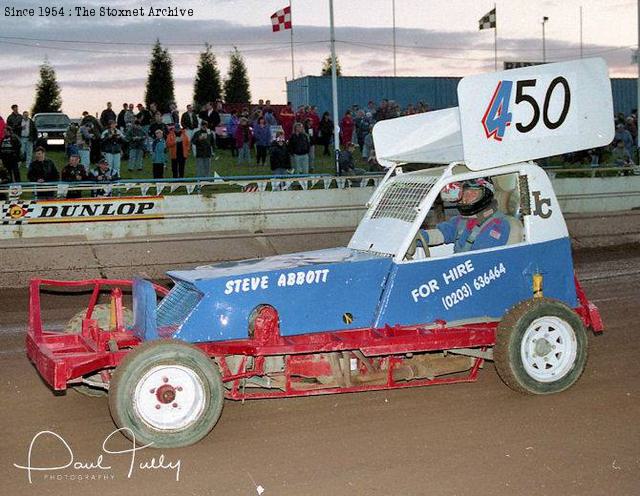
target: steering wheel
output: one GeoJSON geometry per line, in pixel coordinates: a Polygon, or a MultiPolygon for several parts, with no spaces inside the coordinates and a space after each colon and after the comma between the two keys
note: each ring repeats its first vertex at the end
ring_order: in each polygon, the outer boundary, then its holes
{"type": "Polygon", "coordinates": [[[424,237],[422,233],[422,229],[419,229],[416,235],[409,246],[405,256],[406,260],[413,260],[418,244],[418,240],[420,242],[425,253],[426,258],[430,257],[430,252],[429,245],[424,237]]]}

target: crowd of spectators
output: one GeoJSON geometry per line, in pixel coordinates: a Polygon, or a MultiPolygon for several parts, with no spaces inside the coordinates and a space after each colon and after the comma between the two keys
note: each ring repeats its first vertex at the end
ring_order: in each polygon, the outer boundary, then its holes
{"type": "MultiPolygon", "coordinates": [[[[563,162],[567,164],[580,164],[585,166],[598,167],[627,167],[639,164],[639,154],[640,150],[637,145],[638,132],[637,121],[637,110],[634,109],[628,116],[623,113],[619,113],[614,117],[615,133],[614,138],[611,144],[604,147],[571,153],[563,156],[563,162]]],[[[629,171],[625,171],[624,174],[629,174],[629,171]]]]}
{"type": "MultiPolygon", "coordinates": [[[[26,180],[37,183],[62,181],[71,183],[84,181],[107,182],[120,180],[123,160],[130,172],[144,170],[144,157],[150,157],[153,178],[163,178],[170,164],[172,178],[184,178],[187,159],[192,155],[195,160],[195,177],[211,177],[212,160],[217,160],[221,149],[229,150],[239,165],[269,166],[273,174],[282,175],[289,173],[306,174],[314,172],[317,156],[333,156],[335,126],[328,111],[320,115],[316,106],[272,106],[270,101],[260,100],[256,106],[225,106],[222,101],[210,102],[197,111],[189,104],[181,114],[175,104],[163,112],[153,103],[147,108],[142,104],[123,103],[117,115],[110,101],[96,117],[85,110],[79,122],[72,122],[65,134],[66,164],[59,170],[51,160],[46,158],[46,149],[38,145],[37,130],[27,111],[20,113],[17,105],[13,105],[6,121],[0,115],[0,156],[3,166],[0,181],[16,183],[22,181],[20,164],[27,168],[26,180]]],[[[340,175],[354,175],[380,169],[377,164],[372,136],[373,125],[380,120],[429,111],[428,106],[422,102],[402,108],[393,101],[384,99],[378,104],[372,100],[363,108],[353,104],[341,117],[338,127],[339,152],[337,159],[340,175]]],[[[617,114],[615,139],[609,147],[566,156],[566,160],[618,166],[637,164],[637,116],[634,112],[628,116],[617,114]]]]}
{"type": "MultiPolygon", "coordinates": [[[[18,183],[25,179],[30,182],[99,182],[120,180],[123,162],[131,173],[144,170],[145,157],[150,157],[153,178],[163,178],[169,163],[173,178],[184,178],[187,158],[193,154],[196,177],[211,177],[212,160],[217,160],[219,149],[228,149],[239,164],[266,166],[268,162],[273,173],[280,175],[291,172],[302,174],[313,172],[317,147],[324,156],[333,156],[334,124],[328,111],[319,116],[316,106],[301,106],[294,110],[291,105],[272,106],[270,101],[260,100],[257,105],[225,108],[222,101],[208,102],[197,112],[191,104],[181,114],[175,104],[162,113],[153,102],[147,108],[142,104],[123,103],[117,114],[110,101],[100,113],[83,112],[81,120],[70,124],[64,135],[66,163],[59,169],[51,159],[46,158],[46,147],[41,145],[36,126],[27,111],[20,113],[17,105],[13,105],[6,121],[0,115],[0,157],[3,165],[2,182],[18,183]],[[26,178],[21,176],[21,165],[27,169],[26,178]]],[[[368,169],[376,166],[371,131],[376,121],[427,109],[424,104],[410,105],[403,111],[391,101],[383,100],[378,107],[373,101],[364,110],[354,104],[339,122],[340,172],[348,175],[355,171],[353,149],[358,146],[368,169]]]]}

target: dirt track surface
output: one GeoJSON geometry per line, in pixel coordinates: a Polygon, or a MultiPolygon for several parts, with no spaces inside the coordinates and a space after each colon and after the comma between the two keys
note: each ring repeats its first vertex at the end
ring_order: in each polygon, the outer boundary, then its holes
{"type": "MultiPolygon", "coordinates": [[[[571,390],[548,397],[524,397],[508,389],[499,379],[492,364],[484,365],[478,383],[296,399],[226,402],[221,419],[210,435],[197,445],[183,449],[138,451],[130,478],[131,454],[105,455],[102,465],[111,469],[66,469],[33,473],[31,485],[24,470],[14,468],[13,463],[26,465],[29,443],[39,431],[52,430],[66,440],[77,462],[96,462],[105,438],[115,429],[108,412],[107,400],[86,398],[73,392],[54,397],[24,355],[22,330],[26,321],[26,291],[0,292],[0,352],[2,437],[0,463],[3,470],[2,495],[99,494],[260,495],[305,495],[640,495],[640,388],[638,304],[640,300],[640,246],[581,252],[576,257],[578,273],[591,300],[601,308],[607,333],[590,337],[590,355],[585,374],[571,390]],[[164,465],[180,461],[179,482],[175,469],[143,470],[139,465],[165,453],[164,465]]],[[[45,434],[33,443],[32,466],[49,467],[69,463],[70,455],[61,440],[45,434]]],[[[74,301],[65,304],[52,300],[46,303],[48,316],[55,321],[74,310],[74,301]]],[[[131,445],[116,432],[106,446],[114,451],[131,449],[131,445]]]]}

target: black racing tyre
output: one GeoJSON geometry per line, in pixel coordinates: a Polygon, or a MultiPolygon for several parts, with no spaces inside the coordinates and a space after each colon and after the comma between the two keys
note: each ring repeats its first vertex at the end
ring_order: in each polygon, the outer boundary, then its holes
{"type": "Polygon", "coordinates": [[[187,446],[196,443],[209,433],[220,417],[224,398],[223,384],[217,365],[198,348],[176,340],[162,339],[143,343],[127,354],[112,376],[109,393],[109,404],[112,417],[117,426],[123,429],[123,434],[140,445],[150,444],[155,448],[170,448],[187,446]]]}
{"type": "Polygon", "coordinates": [[[494,354],[495,366],[500,377],[510,388],[525,394],[550,394],[564,391],[575,383],[581,375],[586,365],[588,350],[588,339],[586,330],[579,316],[570,308],[560,301],[544,298],[525,300],[509,310],[498,326],[494,354]]]}
{"type": "MultiPolygon", "coordinates": [[[[95,305],[92,314],[92,319],[96,320],[100,328],[104,329],[109,327],[111,318],[111,304],[99,304],[95,305]]],[[[71,387],[71,389],[87,397],[107,397],[107,390],[83,384],[71,387]]],[[[84,320],[87,310],[85,309],[76,313],[68,322],[64,332],[67,333],[80,333],[82,329],[82,321],[84,320]]],[[[123,316],[125,327],[132,327],[134,319],[133,312],[128,307],[123,307],[123,316]]],[[[99,377],[99,374],[94,375],[99,377]]]]}

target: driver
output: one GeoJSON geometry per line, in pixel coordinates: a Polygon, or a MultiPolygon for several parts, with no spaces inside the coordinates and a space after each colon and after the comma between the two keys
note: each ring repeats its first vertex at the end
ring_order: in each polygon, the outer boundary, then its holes
{"type": "Polygon", "coordinates": [[[444,188],[440,195],[444,201],[457,202],[457,208],[460,214],[447,221],[437,224],[436,229],[421,230],[421,234],[425,241],[431,246],[447,243],[454,243],[454,253],[458,253],[506,245],[511,227],[497,207],[497,202],[494,197],[495,189],[489,178],[479,178],[457,183],[453,183],[444,188]]]}

